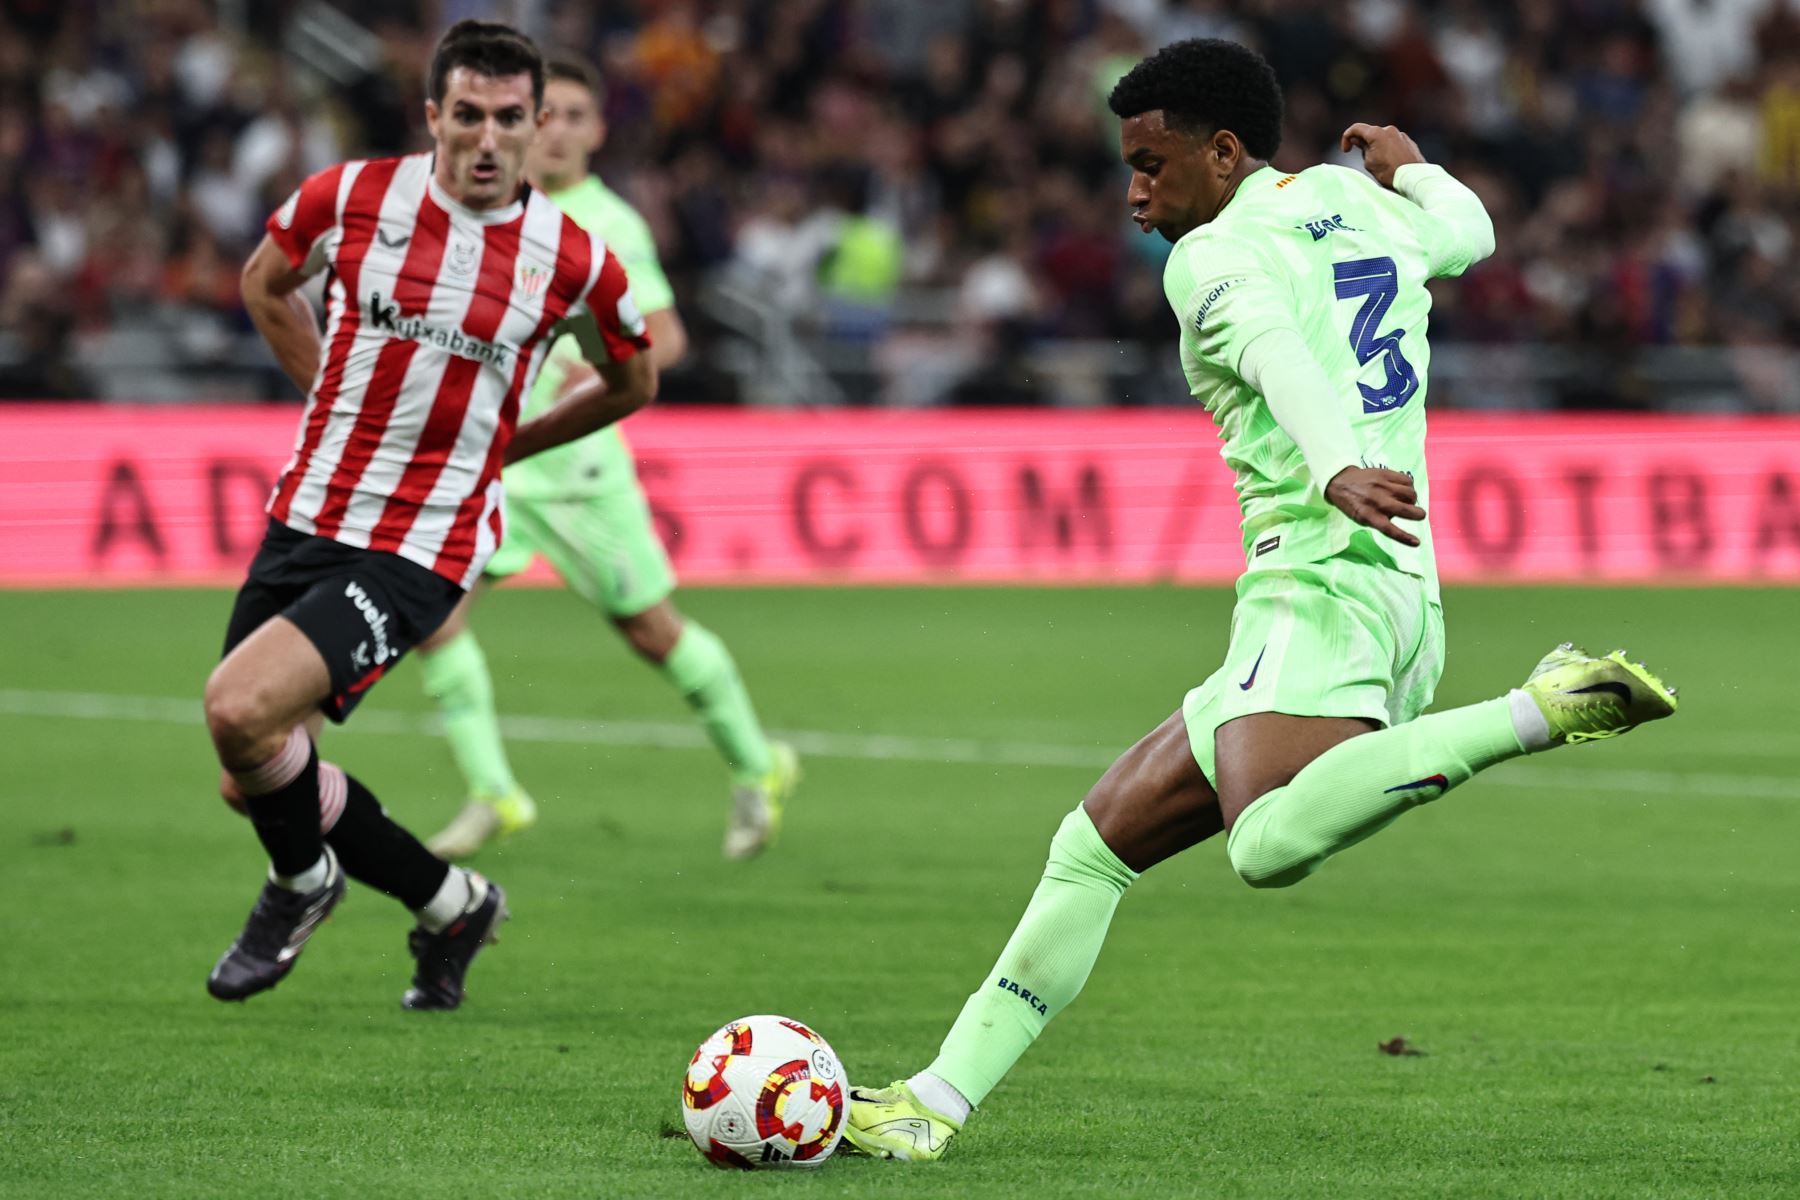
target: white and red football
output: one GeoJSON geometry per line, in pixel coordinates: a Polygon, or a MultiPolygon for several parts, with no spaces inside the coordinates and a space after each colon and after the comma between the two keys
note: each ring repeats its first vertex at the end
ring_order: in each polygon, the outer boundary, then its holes
{"type": "Polygon", "coordinates": [[[841,1062],[828,1043],[805,1024],[781,1016],[755,1015],[731,1021],[701,1043],[689,1063],[682,1087],[683,1116],[688,1134],[701,1153],[717,1166],[745,1169],[816,1166],[828,1159],[841,1140],[847,1107],[847,1087],[841,1062]]]}

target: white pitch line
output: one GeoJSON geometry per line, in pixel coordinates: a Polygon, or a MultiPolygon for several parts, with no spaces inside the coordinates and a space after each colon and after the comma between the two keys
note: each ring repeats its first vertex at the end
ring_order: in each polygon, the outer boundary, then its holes
{"type": "MultiPolygon", "coordinates": [[[[773,731],[806,754],[820,757],[911,763],[1066,768],[1096,772],[1111,764],[1117,751],[1009,741],[813,731],[773,731]]],[[[1484,785],[1518,788],[1630,793],[1678,799],[1693,795],[1800,800],[1800,776],[1589,768],[1517,763],[1481,778],[1484,785]]],[[[203,713],[198,700],[113,694],[0,689],[0,717],[127,721],[200,727],[203,713]]],[[[512,741],[710,751],[712,745],[695,723],[595,720],[511,714],[499,718],[502,733],[512,741]]],[[[350,733],[439,736],[442,728],[436,716],[364,709],[342,731],[350,733]]]]}

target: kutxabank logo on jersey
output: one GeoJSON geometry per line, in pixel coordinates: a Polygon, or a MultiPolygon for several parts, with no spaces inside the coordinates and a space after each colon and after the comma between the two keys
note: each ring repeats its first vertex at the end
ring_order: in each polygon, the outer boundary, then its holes
{"type": "Polygon", "coordinates": [[[459,329],[449,329],[429,323],[419,316],[403,315],[397,302],[387,299],[379,292],[371,292],[368,303],[369,324],[372,328],[390,333],[394,337],[432,345],[453,354],[504,370],[508,369],[511,350],[505,346],[470,336],[459,329]]]}

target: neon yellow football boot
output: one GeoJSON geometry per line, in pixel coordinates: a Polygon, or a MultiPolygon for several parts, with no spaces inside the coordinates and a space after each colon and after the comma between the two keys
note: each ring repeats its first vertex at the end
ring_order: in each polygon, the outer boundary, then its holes
{"type": "Polygon", "coordinates": [[[1678,707],[1676,689],[1667,686],[1641,663],[1629,662],[1623,649],[1597,658],[1565,642],[1543,658],[1522,687],[1537,703],[1548,723],[1552,745],[1575,744],[1620,736],[1639,725],[1673,715],[1678,707]]]}
{"type": "Polygon", "coordinates": [[[427,842],[427,849],[449,862],[470,858],[491,840],[519,834],[535,825],[538,815],[536,804],[522,788],[514,787],[511,792],[499,797],[477,795],[470,799],[452,822],[427,842]]]}
{"type": "Polygon", "coordinates": [[[880,1089],[865,1089],[852,1086],[850,1090],[850,1109],[843,1138],[856,1151],[870,1156],[916,1162],[938,1161],[945,1156],[961,1125],[923,1104],[904,1080],[880,1089]]]}
{"type": "Polygon", "coordinates": [[[783,742],[770,742],[772,765],[767,774],[753,784],[733,787],[733,805],[723,845],[723,855],[729,860],[744,860],[758,855],[775,841],[780,831],[786,801],[792,796],[802,776],[798,755],[793,746],[783,742]]]}

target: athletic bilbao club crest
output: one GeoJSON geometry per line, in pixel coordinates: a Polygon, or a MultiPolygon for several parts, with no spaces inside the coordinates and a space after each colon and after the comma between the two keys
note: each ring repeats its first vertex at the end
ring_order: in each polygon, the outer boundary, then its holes
{"type": "Polygon", "coordinates": [[[552,274],[551,268],[527,263],[519,263],[516,272],[516,290],[527,299],[536,299],[544,289],[552,274]]]}

